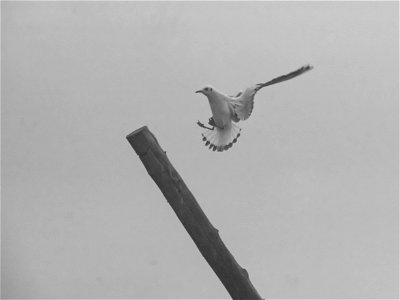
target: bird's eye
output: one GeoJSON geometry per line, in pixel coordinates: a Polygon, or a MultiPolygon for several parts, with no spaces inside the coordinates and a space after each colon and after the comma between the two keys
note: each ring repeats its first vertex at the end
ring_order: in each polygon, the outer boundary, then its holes
{"type": "Polygon", "coordinates": [[[212,88],[210,88],[210,91],[212,91],[212,88]]]}

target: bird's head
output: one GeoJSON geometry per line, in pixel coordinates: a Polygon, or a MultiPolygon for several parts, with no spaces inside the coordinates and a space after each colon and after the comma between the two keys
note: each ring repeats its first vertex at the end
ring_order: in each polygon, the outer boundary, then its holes
{"type": "Polygon", "coordinates": [[[198,90],[194,93],[201,93],[208,97],[209,96],[211,96],[215,91],[213,87],[209,85],[208,85],[204,87],[200,90],[198,90]]]}

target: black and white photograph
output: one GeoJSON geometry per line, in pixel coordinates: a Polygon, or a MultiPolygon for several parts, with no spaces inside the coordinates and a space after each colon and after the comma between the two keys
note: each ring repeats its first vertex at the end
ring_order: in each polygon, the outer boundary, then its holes
{"type": "Polygon", "coordinates": [[[1,299],[399,299],[399,1],[1,1],[1,299]]]}

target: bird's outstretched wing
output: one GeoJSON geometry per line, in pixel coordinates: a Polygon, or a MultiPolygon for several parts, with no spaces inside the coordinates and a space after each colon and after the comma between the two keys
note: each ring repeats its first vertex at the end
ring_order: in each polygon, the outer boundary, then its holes
{"type": "Polygon", "coordinates": [[[264,87],[274,84],[291,79],[300,75],[310,70],[312,70],[313,67],[309,65],[305,65],[295,71],[289,73],[273,79],[265,83],[260,83],[256,85],[256,91],[257,91],[264,87]]]}
{"type": "Polygon", "coordinates": [[[284,81],[291,79],[300,75],[312,69],[313,67],[309,65],[306,65],[294,71],[276,78],[264,83],[260,83],[256,85],[246,89],[243,93],[240,93],[235,97],[230,98],[230,103],[233,110],[235,114],[233,120],[237,122],[240,120],[246,120],[251,115],[254,105],[254,96],[261,88],[284,81]]]}

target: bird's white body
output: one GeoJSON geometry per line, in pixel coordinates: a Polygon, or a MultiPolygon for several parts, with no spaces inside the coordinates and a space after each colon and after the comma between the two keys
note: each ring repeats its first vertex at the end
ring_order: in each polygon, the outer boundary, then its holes
{"type": "Polygon", "coordinates": [[[215,126],[213,130],[209,130],[202,134],[203,138],[207,146],[209,145],[210,149],[221,151],[229,149],[237,140],[240,135],[241,129],[231,121],[237,120],[230,97],[223,94],[210,87],[213,91],[209,93],[208,98],[209,102],[212,113],[213,125],[215,126]]]}
{"type": "Polygon", "coordinates": [[[263,87],[293,78],[307,71],[312,69],[312,67],[308,65],[293,72],[279,77],[265,83],[260,83],[245,89],[243,92],[241,91],[235,96],[228,96],[216,90],[211,86],[207,86],[196,92],[204,94],[208,99],[212,113],[209,123],[214,128],[208,128],[198,121],[198,125],[208,130],[202,134],[206,146],[213,150],[217,150],[220,152],[229,149],[236,142],[241,130],[235,123],[248,119],[252,112],[254,104],[254,96],[263,87]]]}
{"type": "Polygon", "coordinates": [[[227,96],[222,94],[215,90],[214,89],[214,93],[211,94],[208,98],[208,99],[211,109],[214,121],[217,127],[222,128],[223,128],[228,125],[231,121],[232,117],[232,109],[231,109],[229,100],[230,100],[227,96]]]}

